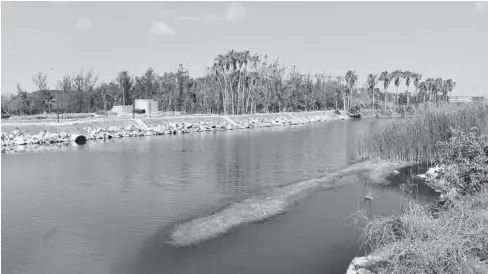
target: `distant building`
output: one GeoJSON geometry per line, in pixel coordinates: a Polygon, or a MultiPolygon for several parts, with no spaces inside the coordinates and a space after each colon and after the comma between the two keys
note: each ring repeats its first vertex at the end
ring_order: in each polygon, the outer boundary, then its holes
{"type": "Polygon", "coordinates": [[[150,115],[158,112],[158,102],[151,99],[136,99],[135,102],[135,108],[138,109],[144,109],[147,116],[152,116],[150,115]]]}
{"type": "Polygon", "coordinates": [[[118,116],[126,114],[132,114],[133,110],[133,108],[137,109],[141,109],[145,110],[145,115],[150,116],[158,112],[158,102],[151,99],[136,99],[134,105],[121,105],[115,106],[114,105],[110,112],[115,112],[118,116]]]}
{"type": "Polygon", "coordinates": [[[474,97],[470,96],[453,96],[449,97],[449,102],[452,103],[470,103],[475,102],[474,97]]]}

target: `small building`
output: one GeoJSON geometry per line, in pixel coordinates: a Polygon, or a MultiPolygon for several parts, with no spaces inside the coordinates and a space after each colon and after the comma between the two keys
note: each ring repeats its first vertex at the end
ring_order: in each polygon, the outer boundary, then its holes
{"type": "Polygon", "coordinates": [[[144,109],[146,115],[151,116],[151,114],[157,113],[158,111],[158,102],[151,99],[136,99],[135,102],[135,108],[138,109],[144,109]]]}
{"type": "Polygon", "coordinates": [[[112,106],[114,107],[109,111],[116,113],[117,113],[118,116],[125,114],[129,114],[132,113],[133,107],[132,105],[120,105],[116,106],[112,106]]]}
{"type": "Polygon", "coordinates": [[[453,96],[449,97],[449,102],[454,103],[470,103],[474,102],[473,97],[471,96],[453,96]]]}

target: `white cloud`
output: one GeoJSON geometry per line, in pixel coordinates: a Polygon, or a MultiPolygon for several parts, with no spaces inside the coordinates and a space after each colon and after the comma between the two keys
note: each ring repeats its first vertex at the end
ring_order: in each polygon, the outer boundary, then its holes
{"type": "Polygon", "coordinates": [[[218,19],[218,17],[214,14],[202,14],[202,15],[198,17],[196,16],[181,16],[177,18],[176,19],[176,20],[181,22],[183,21],[192,22],[205,23],[207,24],[216,22],[218,19]]]}
{"type": "Polygon", "coordinates": [[[225,15],[225,20],[229,22],[234,21],[236,21],[244,17],[246,17],[245,16],[247,12],[247,8],[242,5],[243,4],[237,3],[229,3],[227,11],[225,15]]]}
{"type": "Polygon", "coordinates": [[[485,2],[476,2],[475,4],[477,9],[479,10],[483,10],[484,6],[485,6],[485,2]]]}
{"type": "Polygon", "coordinates": [[[191,16],[181,16],[177,18],[177,21],[182,21],[199,22],[203,22],[203,19],[197,17],[191,16]]]}
{"type": "Polygon", "coordinates": [[[88,18],[83,18],[79,19],[75,26],[76,28],[77,29],[82,30],[89,29],[91,26],[91,20],[88,18]]]}
{"type": "Polygon", "coordinates": [[[171,36],[175,35],[175,32],[165,23],[161,21],[153,21],[152,23],[152,27],[149,32],[150,34],[155,35],[167,36],[171,36]]]}
{"type": "Polygon", "coordinates": [[[158,10],[158,15],[162,17],[163,17],[167,16],[171,14],[176,14],[180,12],[178,10],[170,9],[164,9],[159,11],[158,10]]]}

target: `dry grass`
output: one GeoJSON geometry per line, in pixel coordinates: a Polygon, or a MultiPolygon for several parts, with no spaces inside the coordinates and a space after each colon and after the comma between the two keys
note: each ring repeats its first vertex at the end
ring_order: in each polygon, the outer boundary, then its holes
{"type": "Polygon", "coordinates": [[[440,141],[445,141],[450,137],[449,128],[465,130],[475,127],[482,129],[482,132],[488,132],[488,108],[481,103],[459,105],[449,104],[437,106],[427,106],[418,108],[413,116],[406,118],[393,121],[389,123],[385,126],[384,130],[367,135],[359,142],[359,154],[361,159],[374,158],[380,158],[386,160],[393,160],[413,162],[433,163],[437,161],[439,156],[436,145],[440,141]]]}
{"type": "Polygon", "coordinates": [[[411,203],[404,212],[387,217],[377,217],[372,220],[368,220],[365,214],[360,212],[357,216],[366,224],[361,237],[361,245],[373,256],[381,259],[369,262],[365,267],[374,273],[468,273],[488,273],[488,191],[476,195],[454,200],[451,206],[437,213],[435,218],[428,208],[411,203]]]}

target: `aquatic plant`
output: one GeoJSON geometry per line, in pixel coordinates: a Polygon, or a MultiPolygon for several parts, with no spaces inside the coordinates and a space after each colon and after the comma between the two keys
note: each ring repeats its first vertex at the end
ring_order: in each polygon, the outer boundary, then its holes
{"type": "Polygon", "coordinates": [[[451,136],[450,128],[466,131],[474,127],[479,128],[480,134],[488,132],[488,108],[481,103],[462,104],[464,105],[445,104],[437,106],[430,105],[417,107],[413,116],[388,122],[382,131],[376,131],[368,135],[364,135],[359,141],[358,150],[359,159],[379,158],[387,160],[428,163],[433,163],[439,160],[439,148],[435,145],[439,142],[448,140],[451,136]]]}

